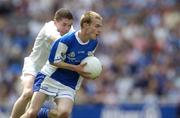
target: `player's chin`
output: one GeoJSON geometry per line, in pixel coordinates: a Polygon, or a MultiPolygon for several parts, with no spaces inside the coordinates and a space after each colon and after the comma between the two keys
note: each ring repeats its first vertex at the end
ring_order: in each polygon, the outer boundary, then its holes
{"type": "Polygon", "coordinates": [[[94,34],[90,36],[92,37],[91,38],[94,40],[98,37],[96,36],[98,35],[94,34]]]}
{"type": "Polygon", "coordinates": [[[62,32],[61,35],[63,35],[67,33],[68,32],[62,32]]]}
{"type": "Polygon", "coordinates": [[[99,37],[95,36],[91,39],[95,40],[99,37]]]}
{"type": "Polygon", "coordinates": [[[67,31],[62,31],[62,35],[63,35],[69,32],[67,31]]]}
{"type": "Polygon", "coordinates": [[[97,33],[95,37],[97,37],[94,39],[99,39],[100,37],[99,33],[98,35],[97,33]]]}

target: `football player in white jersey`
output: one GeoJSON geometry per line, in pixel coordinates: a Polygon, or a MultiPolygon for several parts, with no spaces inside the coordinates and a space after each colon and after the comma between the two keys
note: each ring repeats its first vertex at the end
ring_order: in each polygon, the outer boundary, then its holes
{"type": "Polygon", "coordinates": [[[19,118],[25,111],[27,105],[30,100],[31,100],[33,93],[32,89],[36,74],[37,74],[45,64],[48,58],[50,52],[50,48],[53,41],[60,38],[60,37],[68,32],[74,31],[73,27],[72,26],[73,21],[73,17],[72,13],[68,10],[64,8],[60,8],[62,9],[57,10],[54,16],[54,20],[51,21],[46,23],[40,31],[35,41],[34,46],[30,55],[24,59],[24,64],[21,78],[23,87],[23,91],[21,95],[15,103],[11,114],[11,118],[19,118]]]}
{"type": "Polygon", "coordinates": [[[90,77],[90,73],[83,71],[83,67],[87,64],[85,63],[81,63],[82,60],[88,56],[92,56],[96,49],[98,42],[97,38],[100,34],[102,30],[102,17],[97,13],[92,11],[88,11],[82,15],[80,23],[81,29],[72,33],[68,33],[59,39],[55,41],[51,49],[48,61],[38,74],[37,74],[33,90],[35,91],[33,94],[32,100],[28,109],[20,118],[35,118],[43,103],[49,96],[54,98],[57,105],[58,114],[57,118],[69,118],[70,114],[71,114],[74,102],[76,91],[79,87],[81,82],[81,76],[88,79],[94,79],[90,77]]]}

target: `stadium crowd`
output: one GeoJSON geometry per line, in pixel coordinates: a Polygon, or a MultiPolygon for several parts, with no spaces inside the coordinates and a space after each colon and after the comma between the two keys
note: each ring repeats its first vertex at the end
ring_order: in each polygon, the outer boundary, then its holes
{"type": "Polygon", "coordinates": [[[71,10],[75,18],[74,23],[75,29],[79,29],[78,23],[81,14],[88,10],[93,10],[100,13],[104,18],[104,25],[100,43],[97,49],[96,56],[103,62],[103,71],[101,76],[96,80],[84,80],[81,88],[78,93],[76,104],[94,103],[99,104],[139,103],[141,103],[150,97],[155,98],[160,104],[168,104],[166,103],[176,104],[180,102],[180,19],[180,4],[178,0],[90,0],[60,0],[1,0],[0,3],[0,82],[0,116],[8,116],[16,99],[17,99],[21,91],[20,81],[19,77],[21,74],[23,61],[24,57],[28,55],[33,45],[36,36],[45,22],[51,19],[57,9],[61,7],[65,7],[71,10]]]}

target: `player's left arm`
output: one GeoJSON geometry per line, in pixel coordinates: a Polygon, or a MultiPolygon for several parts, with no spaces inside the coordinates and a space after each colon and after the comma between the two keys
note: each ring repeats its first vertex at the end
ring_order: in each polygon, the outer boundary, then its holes
{"type": "Polygon", "coordinates": [[[93,56],[92,54],[93,57],[98,46],[98,43],[92,52],[93,56]]]}
{"type": "Polygon", "coordinates": [[[87,56],[94,56],[95,54],[96,48],[97,50],[98,45],[95,46],[97,47],[93,48],[95,49],[91,51],[93,52],[89,55],[87,56]]]}
{"type": "Polygon", "coordinates": [[[62,68],[74,71],[75,65],[69,64],[64,62],[65,58],[66,58],[66,54],[68,47],[67,45],[63,43],[58,40],[53,44],[50,54],[49,59],[50,64],[51,64],[59,68],[62,68]]]}

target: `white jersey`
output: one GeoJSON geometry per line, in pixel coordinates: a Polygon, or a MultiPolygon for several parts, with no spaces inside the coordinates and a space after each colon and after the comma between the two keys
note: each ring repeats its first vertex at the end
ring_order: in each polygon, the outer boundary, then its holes
{"type": "MultiPolygon", "coordinates": [[[[39,33],[35,41],[31,54],[27,57],[25,59],[23,71],[25,73],[29,73],[35,75],[36,75],[36,73],[40,71],[40,70],[46,62],[48,58],[50,52],[51,42],[52,42],[50,38],[51,37],[57,37],[58,40],[61,36],[57,29],[57,28],[54,23],[54,21],[49,21],[51,22],[47,22],[43,27],[39,33]],[[29,65],[26,67],[24,66],[29,65]],[[29,71],[28,69],[29,67],[29,71]]],[[[74,31],[73,27],[72,27],[69,32],[74,31]]]]}

